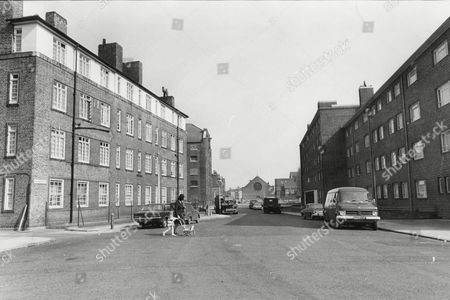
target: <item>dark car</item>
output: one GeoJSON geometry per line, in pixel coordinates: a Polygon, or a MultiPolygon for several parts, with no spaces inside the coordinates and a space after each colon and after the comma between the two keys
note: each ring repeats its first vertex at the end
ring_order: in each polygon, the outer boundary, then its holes
{"type": "Polygon", "coordinates": [[[272,212],[280,214],[281,212],[281,207],[279,203],[279,199],[275,197],[265,197],[263,201],[263,211],[264,213],[268,213],[272,212]]]}

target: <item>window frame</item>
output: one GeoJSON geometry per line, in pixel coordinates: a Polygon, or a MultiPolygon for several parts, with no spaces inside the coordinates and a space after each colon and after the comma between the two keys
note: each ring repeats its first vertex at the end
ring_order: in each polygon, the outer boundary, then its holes
{"type": "Polygon", "coordinates": [[[102,102],[100,104],[100,125],[105,127],[110,128],[111,120],[111,107],[109,104],[102,102]]]}
{"type": "Polygon", "coordinates": [[[6,133],[5,154],[5,158],[12,158],[16,157],[18,150],[18,141],[19,129],[18,124],[14,123],[7,123],[6,126],[6,133]],[[12,133],[14,133],[13,139],[12,137],[12,133]],[[13,148],[12,145],[12,141],[13,143],[13,148]]]}
{"type": "Polygon", "coordinates": [[[399,183],[394,183],[393,186],[393,193],[394,199],[400,199],[400,187],[399,183]]]}
{"type": "Polygon", "coordinates": [[[79,163],[83,163],[88,164],[90,163],[90,138],[85,137],[83,136],[79,136],[78,138],[78,142],[77,159],[79,163]],[[85,150],[84,146],[85,147],[87,147],[87,154],[85,155],[83,155],[83,150],[85,150]],[[87,158],[85,161],[84,159],[87,157],[87,158]],[[83,161],[82,159],[83,157],[83,161]]]}
{"type": "Polygon", "coordinates": [[[416,198],[419,199],[426,199],[428,198],[427,185],[426,180],[417,180],[415,181],[416,189],[416,198]],[[419,191],[420,185],[419,185],[422,181],[424,184],[424,188],[425,188],[423,197],[421,196],[419,191]]]}
{"type": "Polygon", "coordinates": [[[66,132],[63,130],[55,128],[51,128],[50,141],[50,158],[53,159],[61,160],[65,160],[66,132]],[[56,148],[57,144],[54,144],[54,142],[58,142],[58,148],[57,146],[56,148]],[[62,145],[59,145],[61,141],[62,138],[62,145]],[[57,149],[61,151],[57,153],[57,149]],[[54,155],[56,154],[62,154],[60,155],[54,155]]]}
{"type": "Polygon", "coordinates": [[[128,113],[127,114],[127,125],[126,134],[129,136],[134,137],[135,131],[134,116],[128,113]]]}
{"type": "Polygon", "coordinates": [[[119,145],[117,145],[116,150],[116,169],[120,169],[121,167],[121,146],[119,145]]]}
{"type": "Polygon", "coordinates": [[[417,71],[417,66],[414,66],[407,74],[407,83],[408,87],[409,87],[416,82],[418,78],[417,71]]]}
{"type": "Polygon", "coordinates": [[[134,202],[134,185],[132,184],[128,184],[128,183],[124,185],[124,205],[125,207],[129,207],[133,206],[134,202]],[[127,193],[127,192],[131,192],[132,193],[127,193]]]}
{"type": "Polygon", "coordinates": [[[404,125],[403,113],[401,112],[402,113],[397,114],[395,118],[396,118],[396,127],[397,131],[403,129],[404,125]]]}
{"type": "Polygon", "coordinates": [[[92,97],[82,93],[80,95],[78,117],[86,121],[91,122],[92,116],[92,111],[93,99],[92,97]]]}
{"type": "Polygon", "coordinates": [[[446,153],[450,152],[450,129],[448,129],[440,134],[441,146],[441,151],[442,153],[446,153]]]}
{"type": "Polygon", "coordinates": [[[53,84],[52,105],[52,110],[55,110],[60,112],[67,113],[67,86],[60,82],[55,80],[53,84]]]}
{"type": "Polygon", "coordinates": [[[79,65],[79,73],[84,76],[88,78],[90,78],[90,63],[91,59],[86,55],[80,52],[78,61],[79,65]]]}
{"type": "Polygon", "coordinates": [[[414,143],[413,144],[414,155],[413,159],[414,161],[424,159],[425,155],[424,156],[424,151],[425,145],[423,141],[421,140],[418,141],[414,143]],[[421,152],[417,151],[418,147],[419,149],[421,146],[421,152]],[[422,155],[419,155],[420,154],[422,155]]]}
{"type": "Polygon", "coordinates": [[[76,207],[86,208],[89,207],[89,181],[82,180],[78,180],[77,183],[76,196],[77,194],[76,201],[76,207]],[[79,205],[79,199],[80,195],[79,191],[80,187],[80,184],[86,184],[86,200],[85,198],[86,203],[82,205],[79,205]]]}
{"type": "Polygon", "coordinates": [[[101,141],[99,144],[99,164],[100,166],[109,167],[110,165],[110,160],[111,146],[109,143],[101,141]]]}
{"type": "Polygon", "coordinates": [[[64,179],[52,178],[50,178],[49,181],[48,208],[50,209],[54,209],[63,208],[64,206],[64,179]],[[52,196],[55,196],[53,195],[52,194],[52,182],[57,182],[61,184],[61,195],[54,195],[57,197],[61,196],[60,203],[59,205],[53,205],[52,196]]]}
{"type": "Polygon", "coordinates": [[[23,28],[21,27],[15,27],[13,31],[12,42],[12,51],[13,53],[17,53],[22,52],[22,46],[23,28]],[[20,30],[20,34],[19,32],[20,30]],[[19,44],[19,48],[18,46],[19,44]]]}
{"type": "Polygon", "coordinates": [[[108,207],[110,202],[109,183],[105,182],[99,182],[98,197],[98,206],[101,207],[108,207]],[[105,186],[106,184],[106,194],[102,194],[102,185],[105,186]],[[106,203],[101,202],[101,201],[104,196],[106,196],[106,203]]]}
{"type": "Polygon", "coordinates": [[[450,80],[449,80],[438,87],[436,90],[437,103],[438,109],[439,109],[449,104],[450,104],[450,80]],[[447,91],[448,91],[447,96],[448,97],[447,102],[443,104],[442,101],[441,89],[445,86],[447,91]]]}
{"type": "Polygon", "coordinates": [[[16,181],[15,177],[7,176],[5,176],[3,182],[3,190],[2,209],[2,213],[13,213],[14,211],[15,198],[16,188],[16,181]],[[10,186],[11,188],[11,194],[9,191],[10,186]],[[12,184],[10,183],[12,180],[12,184]]]}
{"type": "Polygon", "coordinates": [[[409,107],[410,119],[410,123],[413,123],[421,119],[421,112],[420,103],[421,102],[417,101],[409,107]],[[418,116],[414,116],[416,115],[415,112],[418,111],[418,116]]]}
{"type": "Polygon", "coordinates": [[[437,177],[438,193],[438,194],[442,195],[445,194],[446,187],[445,186],[445,178],[443,177],[437,177]]]}
{"type": "Polygon", "coordinates": [[[53,39],[53,60],[63,65],[66,65],[67,54],[66,49],[67,51],[67,44],[60,39],[54,36],[53,39]]]}
{"type": "Polygon", "coordinates": [[[449,55],[449,50],[448,43],[447,39],[440,44],[433,50],[433,61],[434,65],[438,64],[441,61],[446,57],[449,55]],[[446,54],[439,59],[438,61],[437,56],[438,51],[443,45],[445,50],[446,48],[446,54]]]}
{"type": "Polygon", "coordinates": [[[134,169],[134,150],[132,149],[128,149],[127,147],[126,151],[125,160],[125,170],[129,171],[133,171],[134,169]],[[130,165],[129,163],[131,163],[131,167],[130,165]]]}
{"type": "Polygon", "coordinates": [[[20,93],[20,74],[16,72],[12,73],[9,73],[8,78],[8,96],[7,105],[10,106],[14,106],[19,105],[20,93]],[[17,90],[17,93],[12,91],[15,86],[17,90]]]}

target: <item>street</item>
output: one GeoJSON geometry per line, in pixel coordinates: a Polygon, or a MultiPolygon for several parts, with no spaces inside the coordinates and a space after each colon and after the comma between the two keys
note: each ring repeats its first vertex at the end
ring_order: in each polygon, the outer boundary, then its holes
{"type": "Polygon", "coordinates": [[[226,219],[201,222],[195,225],[196,234],[192,237],[170,236],[162,237],[162,228],[137,229],[129,228],[121,233],[64,235],[52,244],[29,248],[14,250],[9,262],[0,267],[0,281],[1,299],[229,299],[450,299],[450,244],[442,242],[378,230],[349,228],[341,230],[331,230],[323,226],[323,222],[304,220],[298,216],[273,214],[269,215],[242,207],[239,214],[226,219]],[[293,255],[292,249],[300,244],[304,246],[293,255]],[[301,240],[308,236],[316,236],[307,243],[301,240]]]}

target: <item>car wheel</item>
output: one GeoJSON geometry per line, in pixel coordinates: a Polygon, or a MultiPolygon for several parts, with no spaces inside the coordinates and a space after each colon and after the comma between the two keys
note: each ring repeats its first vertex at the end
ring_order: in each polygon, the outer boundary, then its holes
{"type": "Polygon", "coordinates": [[[376,222],[371,225],[371,229],[375,231],[378,229],[378,226],[376,222]]]}
{"type": "Polygon", "coordinates": [[[146,224],[144,223],[139,223],[141,227],[141,228],[145,228],[146,226],[146,224]]]}

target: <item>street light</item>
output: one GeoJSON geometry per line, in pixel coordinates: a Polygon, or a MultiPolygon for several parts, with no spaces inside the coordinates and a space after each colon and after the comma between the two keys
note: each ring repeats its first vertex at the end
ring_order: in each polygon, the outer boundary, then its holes
{"type": "MultiPolygon", "coordinates": [[[[322,193],[321,197],[322,199],[325,193],[324,177],[323,166],[323,155],[325,154],[325,150],[323,145],[319,145],[317,149],[318,149],[319,153],[320,161],[321,165],[320,170],[322,186],[322,193]]],[[[324,201],[321,202],[324,203],[324,201]]]]}
{"type": "Polygon", "coordinates": [[[375,199],[377,199],[376,190],[376,179],[374,167],[373,162],[373,155],[372,138],[371,119],[373,116],[373,112],[368,108],[366,108],[364,113],[368,120],[368,125],[369,135],[368,133],[369,138],[370,156],[370,162],[372,178],[372,186],[373,184],[372,190],[372,194],[375,199]]]}
{"type": "Polygon", "coordinates": [[[222,180],[219,178],[217,181],[219,185],[219,202],[218,200],[219,204],[219,213],[221,213],[221,190],[222,180]]]}

